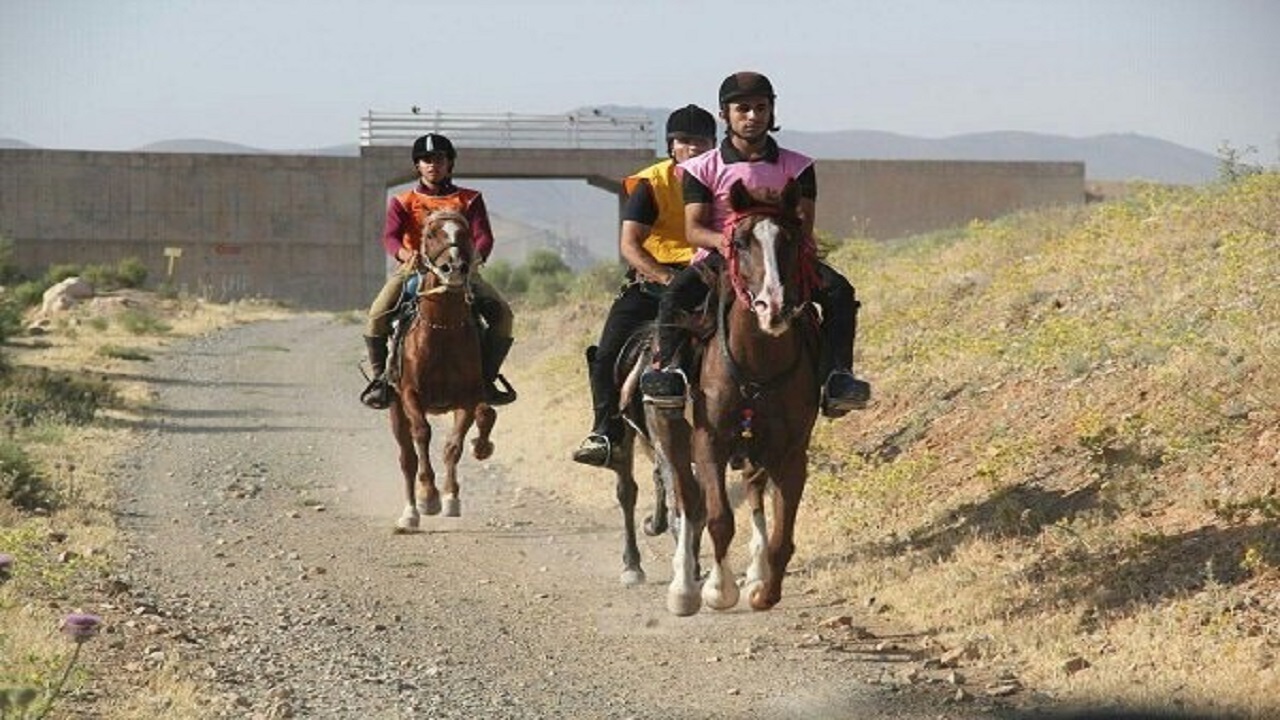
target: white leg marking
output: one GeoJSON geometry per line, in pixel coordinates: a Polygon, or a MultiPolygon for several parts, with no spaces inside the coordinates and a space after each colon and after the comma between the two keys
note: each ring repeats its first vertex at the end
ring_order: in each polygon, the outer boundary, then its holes
{"type": "Polygon", "coordinates": [[[693,532],[700,532],[701,528],[693,528],[686,518],[680,518],[675,551],[672,559],[673,569],[673,577],[668,589],[667,602],[668,611],[677,616],[685,616],[697,613],[702,603],[697,590],[695,572],[696,559],[693,555],[693,532]]]}
{"type": "Polygon", "coordinates": [[[405,508],[396,524],[397,528],[408,530],[415,530],[419,528],[420,522],[420,515],[418,510],[414,505],[408,504],[405,508]]]}
{"type": "Polygon", "coordinates": [[[743,588],[749,595],[768,578],[770,571],[765,551],[767,546],[767,530],[763,512],[751,512],[751,538],[749,544],[751,558],[746,573],[743,588]]]}
{"type": "Polygon", "coordinates": [[[739,589],[734,580],[734,575],[726,558],[723,562],[713,562],[709,575],[702,588],[702,600],[710,607],[716,610],[728,610],[737,604],[739,597],[739,589]]]}

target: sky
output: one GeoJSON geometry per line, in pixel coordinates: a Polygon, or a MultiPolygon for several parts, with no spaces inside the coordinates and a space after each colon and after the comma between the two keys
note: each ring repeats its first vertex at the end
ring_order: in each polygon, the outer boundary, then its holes
{"type": "Polygon", "coordinates": [[[161,140],[202,138],[278,150],[316,148],[358,142],[361,118],[369,111],[406,112],[412,106],[448,113],[559,113],[599,104],[673,109],[691,102],[714,109],[719,82],[735,70],[753,69],[769,75],[778,93],[777,116],[786,130],[875,130],[933,138],[976,132],[1012,130],[1082,137],[1107,133],[1139,133],[1216,154],[1224,141],[1237,149],[1256,147],[1258,162],[1280,163],[1280,0],[626,0],[348,0],[0,0],[0,136],[55,149],[128,150],[161,140]]]}

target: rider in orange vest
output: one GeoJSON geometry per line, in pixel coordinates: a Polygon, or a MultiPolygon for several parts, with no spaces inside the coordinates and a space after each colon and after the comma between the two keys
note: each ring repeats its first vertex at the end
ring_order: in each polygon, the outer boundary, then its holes
{"type": "MultiPolygon", "coordinates": [[[[361,395],[361,401],[371,408],[382,409],[389,406],[392,392],[385,375],[392,318],[402,295],[404,283],[414,272],[413,256],[418,248],[426,216],[438,210],[455,210],[468,218],[476,255],[481,262],[488,258],[494,243],[484,199],[479,191],[453,185],[452,175],[457,153],[452,143],[443,135],[432,133],[417,138],[412,149],[412,158],[420,179],[416,186],[391,198],[388,204],[382,242],[387,252],[398,264],[370,307],[365,335],[368,354],[374,377],[361,395]]],[[[473,269],[470,281],[475,306],[487,326],[481,336],[482,370],[486,385],[486,403],[502,406],[515,400],[516,394],[499,371],[513,342],[513,313],[499,293],[473,269]]]]}

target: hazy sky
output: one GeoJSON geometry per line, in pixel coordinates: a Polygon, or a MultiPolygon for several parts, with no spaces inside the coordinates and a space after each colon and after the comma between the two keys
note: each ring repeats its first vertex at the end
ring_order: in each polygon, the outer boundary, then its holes
{"type": "Polygon", "coordinates": [[[1280,0],[736,0],[505,0],[393,0],[0,0],[0,136],[51,148],[125,150],[163,139],[206,138],[272,149],[301,149],[355,142],[367,110],[407,111],[412,105],[447,112],[558,113],[584,106],[613,104],[669,108],[693,102],[712,108],[720,79],[738,69],[756,69],[770,76],[779,92],[778,113],[785,128],[796,130],[869,129],[932,137],[1000,129],[1082,136],[1115,132],[1140,132],[1214,154],[1222,141],[1259,147],[1258,160],[1274,164],[1280,152],[1280,0]]]}

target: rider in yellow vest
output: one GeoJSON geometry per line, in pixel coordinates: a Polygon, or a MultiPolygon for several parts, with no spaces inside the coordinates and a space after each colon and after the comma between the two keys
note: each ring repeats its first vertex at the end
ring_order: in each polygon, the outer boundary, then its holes
{"type": "Polygon", "coordinates": [[[709,150],[714,146],[717,126],[711,113],[693,104],[672,112],[666,123],[668,158],[643,169],[624,180],[626,196],[619,242],[621,255],[630,266],[627,275],[628,283],[613,302],[597,345],[587,348],[587,358],[594,417],[592,430],[573,454],[574,461],[595,466],[606,466],[610,462],[613,446],[622,438],[624,427],[620,416],[618,389],[614,381],[614,366],[625,343],[635,329],[656,317],[662,291],[679,270],[689,265],[695,250],[686,240],[683,194],[677,164],[709,150]]]}
{"type": "MultiPolygon", "coordinates": [[[[361,395],[361,402],[377,410],[389,407],[392,391],[385,377],[392,318],[402,294],[404,283],[414,271],[412,259],[419,246],[425,218],[431,213],[440,210],[455,210],[468,218],[476,256],[482,262],[489,257],[494,243],[484,199],[479,191],[453,185],[452,174],[457,154],[451,142],[443,135],[431,133],[417,138],[412,149],[413,162],[420,178],[416,187],[392,197],[388,204],[382,242],[387,253],[399,263],[370,307],[365,335],[368,354],[374,377],[361,395]]],[[[499,293],[473,269],[470,281],[474,305],[487,326],[481,337],[482,371],[486,384],[486,401],[491,405],[507,404],[515,400],[516,394],[499,370],[513,342],[513,313],[499,293]]]]}

